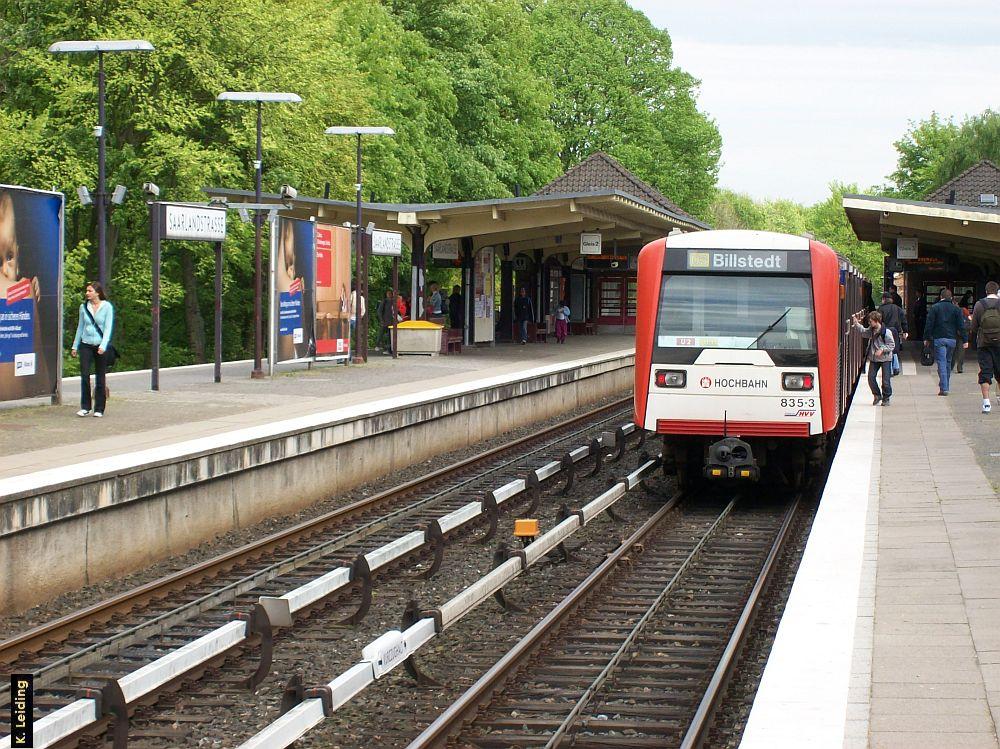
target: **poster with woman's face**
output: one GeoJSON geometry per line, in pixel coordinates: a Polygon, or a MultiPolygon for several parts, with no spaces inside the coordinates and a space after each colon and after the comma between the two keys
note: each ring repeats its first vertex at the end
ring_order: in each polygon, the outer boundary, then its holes
{"type": "Polygon", "coordinates": [[[55,394],[61,369],[60,334],[62,327],[62,313],[60,299],[63,227],[62,222],[63,194],[0,185],[0,402],[35,396],[49,396],[55,394]]]}
{"type": "Polygon", "coordinates": [[[350,338],[349,313],[350,298],[351,232],[348,228],[323,224],[316,224],[316,354],[325,358],[346,358],[349,352],[350,338]]]}
{"type": "Polygon", "coordinates": [[[279,217],[275,227],[277,238],[272,265],[274,284],[271,320],[272,338],[275,343],[275,362],[312,358],[315,352],[313,312],[314,266],[314,222],[279,217]]]}

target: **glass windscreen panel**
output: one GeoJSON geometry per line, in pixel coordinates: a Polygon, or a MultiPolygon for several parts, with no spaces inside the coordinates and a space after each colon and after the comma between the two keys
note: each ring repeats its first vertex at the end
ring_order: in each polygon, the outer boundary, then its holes
{"type": "Polygon", "coordinates": [[[666,274],[662,282],[657,327],[657,347],[665,348],[757,349],[775,351],[816,351],[816,339],[810,278],[777,276],[666,274]]]}

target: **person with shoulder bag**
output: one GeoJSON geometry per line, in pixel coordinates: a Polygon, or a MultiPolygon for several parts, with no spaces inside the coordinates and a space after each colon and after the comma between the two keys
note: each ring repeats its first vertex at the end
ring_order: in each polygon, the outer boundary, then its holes
{"type": "Polygon", "coordinates": [[[869,361],[868,372],[868,382],[874,398],[873,405],[889,406],[892,393],[891,381],[892,375],[892,364],[895,347],[895,342],[892,331],[884,326],[881,312],[873,311],[868,314],[869,327],[863,327],[860,313],[852,314],[851,321],[854,328],[861,332],[863,337],[872,339],[866,357],[869,361]],[[877,376],[880,370],[882,375],[882,388],[878,387],[877,376]]]}
{"type": "Polygon", "coordinates": [[[117,358],[117,353],[111,343],[114,323],[114,312],[112,304],[107,299],[101,283],[93,282],[86,285],[86,300],[80,307],[78,327],[71,351],[71,356],[80,358],[81,406],[76,416],[84,417],[91,414],[99,419],[104,416],[107,398],[106,377],[107,370],[117,358]],[[92,366],[96,376],[93,401],[91,395],[90,374],[92,366]]]}
{"type": "Polygon", "coordinates": [[[1000,284],[993,281],[986,284],[987,295],[976,303],[971,318],[970,336],[976,336],[978,348],[977,355],[980,370],[978,379],[983,400],[982,413],[990,413],[992,409],[989,390],[994,378],[1000,377],[1000,284]]]}
{"type": "Polygon", "coordinates": [[[968,347],[965,321],[960,309],[952,301],[952,291],[945,287],[940,293],[940,299],[928,312],[924,330],[925,347],[933,347],[939,378],[939,396],[947,396],[949,392],[951,367],[957,345],[968,347]]]}
{"type": "Polygon", "coordinates": [[[902,342],[908,335],[908,327],[906,317],[901,307],[894,302],[892,292],[886,290],[882,295],[882,303],[878,310],[882,316],[883,326],[892,332],[895,342],[895,349],[892,361],[892,375],[896,376],[900,374],[901,369],[899,356],[902,349],[902,342]]]}

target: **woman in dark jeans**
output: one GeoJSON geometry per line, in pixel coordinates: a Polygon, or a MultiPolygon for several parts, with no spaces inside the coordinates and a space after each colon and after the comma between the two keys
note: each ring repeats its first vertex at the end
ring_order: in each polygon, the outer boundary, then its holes
{"type": "Polygon", "coordinates": [[[861,323],[861,316],[858,312],[851,317],[854,328],[861,332],[863,337],[872,339],[866,355],[868,362],[868,382],[874,398],[873,405],[889,406],[892,394],[891,380],[892,376],[892,358],[896,347],[892,331],[884,326],[881,312],[873,311],[868,314],[869,327],[864,327],[861,323]],[[882,386],[880,390],[877,381],[877,375],[881,370],[882,386]]]}
{"type": "Polygon", "coordinates": [[[76,416],[84,417],[90,414],[98,418],[103,416],[106,405],[106,386],[105,382],[107,367],[106,353],[110,344],[114,323],[114,312],[112,304],[107,301],[104,290],[100,283],[94,282],[86,286],[86,301],[80,306],[78,327],[70,355],[80,358],[81,378],[81,407],[76,416]],[[92,405],[90,382],[90,372],[93,365],[96,373],[94,402],[92,405]]]}

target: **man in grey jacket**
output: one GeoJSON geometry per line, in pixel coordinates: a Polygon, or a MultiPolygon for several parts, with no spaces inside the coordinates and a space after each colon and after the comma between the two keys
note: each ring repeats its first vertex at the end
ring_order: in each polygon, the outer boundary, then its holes
{"type": "Polygon", "coordinates": [[[884,326],[881,312],[873,311],[868,314],[869,327],[865,328],[861,323],[861,313],[855,313],[852,317],[853,326],[862,333],[863,337],[872,339],[868,350],[867,357],[869,362],[868,371],[868,382],[874,398],[873,405],[889,406],[892,393],[891,381],[892,375],[892,361],[895,348],[895,342],[892,331],[884,326]],[[876,378],[880,370],[882,374],[882,386],[880,391],[876,378]]]}

